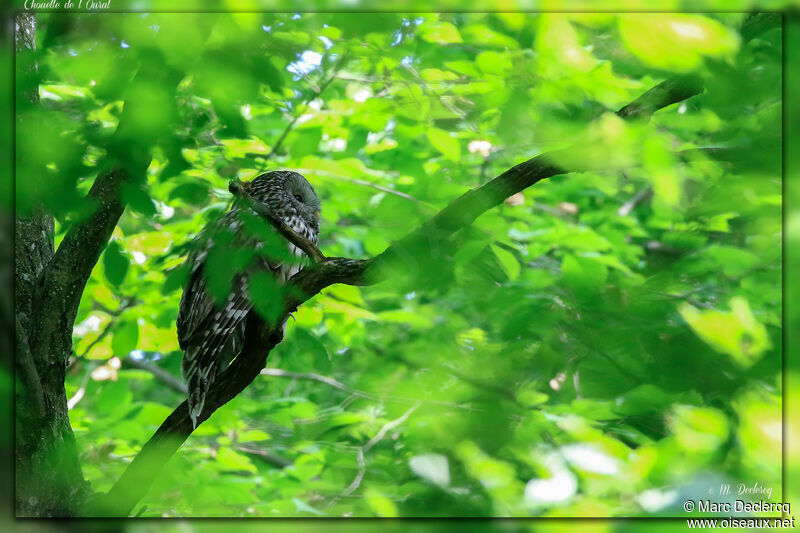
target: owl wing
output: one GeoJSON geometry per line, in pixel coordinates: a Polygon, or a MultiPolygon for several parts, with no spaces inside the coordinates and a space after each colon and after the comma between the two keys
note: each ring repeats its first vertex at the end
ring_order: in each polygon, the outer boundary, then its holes
{"type": "MultiPolygon", "coordinates": [[[[188,399],[190,415],[194,427],[203,408],[206,394],[219,373],[224,370],[240,352],[244,333],[245,318],[252,307],[248,297],[247,280],[243,274],[235,278],[233,288],[222,305],[215,305],[212,298],[202,289],[202,296],[196,297],[201,307],[209,311],[202,317],[198,314],[191,313],[196,326],[184,332],[185,338],[180,342],[184,352],[181,366],[183,374],[188,383],[188,399]]],[[[201,275],[198,283],[205,285],[201,275]]],[[[179,340],[181,339],[179,325],[179,340]]]]}
{"type": "MultiPolygon", "coordinates": [[[[177,321],[179,345],[184,352],[181,365],[182,373],[188,384],[188,400],[190,415],[194,427],[203,408],[206,394],[219,373],[225,369],[241,351],[244,335],[245,319],[252,306],[249,298],[247,272],[235,276],[232,288],[224,302],[218,304],[207,290],[204,270],[208,247],[186,258],[192,269],[181,299],[177,321]]],[[[264,260],[261,266],[273,271],[282,282],[282,265],[264,260]]]]}
{"type": "MultiPolygon", "coordinates": [[[[252,307],[248,291],[248,277],[246,272],[238,275],[234,278],[232,290],[220,306],[208,292],[205,280],[205,260],[212,242],[206,238],[205,246],[190,254],[186,261],[191,265],[190,275],[182,296],[177,321],[179,345],[184,352],[182,363],[182,373],[188,384],[188,400],[190,415],[194,427],[203,408],[206,395],[217,375],[226,368],[241,351],[244,335],[245,319],[252,307]]],[[[261,267],[273,272],[279,282],[284,283],[302,268],[297,264],[286,264],[262,258],[261,267]]],[[[317,244],[317,232],[296,220],[291,220],[293,227],[317,244]]],[[[236,224],[233,211],[220,222],[231,227],[236,224]]],[[[287,242],[292,255],[301,256],[304,252],[287,242]]],[[[258,243],[252,242],[253,247],[257,247],[258,243]]]]}
{"type": "Polygon", "coordinates": [[[177,320],[177,329],[179,345],[184,352],[181,365],[182,373],[188,384],[188,400],[190,415],[194,427],[203,408],[206,394],[216,377],[240,352],[244,329],[244,320],[250,307],[245,276],[241,274],[235,277],[231,290],[224,302],[220,303],[207,291],[205,266],[208,253],[214,243],[213,236],[217,230],[226,227],[236,229],[235,213],[230,213],[197,236],[195,249],[188,255],[187,262],[191,270],[181,298],[177,320]]]}
{"type": "Polygon", "coordinates": [[[205,252],[195,256],[191,253],[187,261],[191,268],[188,280],[181,298],[177,320],[178,341],[181,349],[186,350],[188,346],[188,341],[199,325],[212,311],[214,307],[213,299],[207,294],[203,271],[205,252]]]}

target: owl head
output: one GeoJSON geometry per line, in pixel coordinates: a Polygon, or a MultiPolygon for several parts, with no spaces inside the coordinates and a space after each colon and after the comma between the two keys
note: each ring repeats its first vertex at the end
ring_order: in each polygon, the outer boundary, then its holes
{"type": "Polygon", "coordinates": [[[297,216],[309,227],[318,232],[321,203],[312,186],[301,174],[291,171],[272,171],[260,175],[246,184],[246,188],[254,199],[265,204],[278,216],[288,223],[290,223],[291,218],[297,216]]]}

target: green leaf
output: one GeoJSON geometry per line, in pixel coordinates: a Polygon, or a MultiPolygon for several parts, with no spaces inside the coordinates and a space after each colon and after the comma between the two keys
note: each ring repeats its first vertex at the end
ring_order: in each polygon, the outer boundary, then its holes
{"type": "Polygon", "coordinates": [[[324,466],[318,458],[310,455],[301,455],[293,464],[293,465],[287,468],[287,473],[304,482],[307,482],[319,474],[324,466]]]}
{"type": "Polygon", "coordinates": [[[551,75],[557,76],[565,67],[586,72],[595,67],[596,61],[590,52],[582,47],[575,30],[565,14],[544,14],[539,19],[539,29],[536,39],[536,49],[546,60],[540,61],[543,66],[542,70],[547,71],[551,75]]]}
{"type": "Polygon", "coordinates": [[[486,247],[487,243],[485,240],[469,240],[460,247],[456,253],[454,258],[457,266],[462,266],[467,264],[480,254],[486,247]]]}
{"type": "Polygon", "coordinates": [[[605,265],[590,258],[571,255],[566,255],[562,261],[561,266],[562,275],[566,283],[575,289],[584,292],[598,292],[603,289],[609,271],[605,265]]]}
{"type": "Polygon", "coordinates": [[[422,38],[426,41],[439,44],[444,44],[461,43],[462,41],[461,37],[457,29],[453,24],[446,22],[437,22],[424,28],[422,34],[422,38]]]}
{"type": "Polygon", "coordinates": [[[737,34],[720,23],[706,16],[674,13],[670,14],[627,14],[619,16],[619,30],[623,41],[629,50],[648,66],[676,71],[689,71],[699,66],[705,56],[720,59],[732,56],[739,48],[739,38],[737,34]]]}
{"type": "Polygon", "coordinates": [[[506,54],[493,51],[480,52],[476,58],[476,62],[478,66],[483,72],[492,74],[503,75],[513,67],[511,61],[506,54]]]}
{"type": "Polygon", "coordinates": [[[458,162],[461,155],[461,149],[459,141],[447,132],[438,128],[429,128],[426,132],[426,136],[433,146],[446,158],[454,162],[458,162]]]}
{"type": "Polygon", "coordinates": [[[473,77],[480,77],[480,72],[474,62],[465,60],[458,60],[454,61],[445,61],[444,66],[460,74],[461,74],[473,77]]]}
{"type": "Polygon", "coordinates": [[[259,430],[249,430],[239,433],[237,440],[242,443],[248,442],[265,441],[271,438],[269,434],[263,431],[259,430]]]}
{"type": "Polygon", "coordinates": [[[192,205],[203,205],[208,200],[209,194],[209,188],[208,184],[201,180],[197,180],[182,184],[176,187],[170,192],[169,197],[170,201],[181,200],[192,205]]]}
{"type": "Polygon", "coordinates": [[[733,297],[729,303],[731,311],[708,310],[700,310],[687,303],[683,304],[679,310],[683,318],[697,334],[702,339],[718,352],[729,354],[737,364],[746,368],[756,362],[771,345],[766,327],[755,318],[746,300],[740,297],[733,297]]]}
{"type": "Polygon", "coordinates": [[[257,472],[257,468],[248,457],[226,446],[222,446],[217,451],[217,461],[224,467],[229,470],[238,471],[257,472]]]}
{"type": "Polygon", "coordinates": [[[137,185],[133,184],[124,183],[122,187],[121,194],[122,200],[130,206],[134,210],[146,216],[152,216],[156,214],[156,207],[153,200],[145,189],[137,185]]]}
{"type": "Polygon", "coordinates": [[[249,291],[253,302],[253,306],[269,323],[274,324],[280,319],[280,315],[282,311],[282,291],[280,286],[274,276],[268,273],[259,272],[250,277],[249,286],[249,291]]]}
{"type": "Polygon", "coordinates": [[[727,417],[722,412],[711,408],[679,405],[674,410],[674,414],[670,421],[670,425],[677,441],[683,449],[689,452],[709,453],[715,450],[724,443],[728,436],[730,427],[727,417]]]}
{"type": "Polygon", "coordinates": [[[113,240],[108,243],[103,255],[103,262],[105,277],[113,286],[119,286],[124,280],[130,266],[130,260],[127,254],[124,253],[122,247],[118,241],[113,240]]]}
{"type": "Polygon", "coordinates": [[[137,347],[139,332],[139,326],[135,318],[121,322],[114,331],[111,347],[114,354],[119,357],[126,356],[137,347]]]}
{"type": "Polygon", "coordinates": [[[483,47],[491,47],[514,50],[519,48],[519,43],[514,39],[499,32],[493,30],[483,24],[474,24],[465,27],[460,31],[466,42],[483,47]]]}
{"type": "Polygon", "coordinates": [[[373,487],[368,487],[365,491],[364,497],[368,506],[380,517],[384,518],[386,517],[390,518],[399,516],[397,507],[393,501],[377,490],[373,487]]]}
{"type": "Polygon", "coordinates": [[[494,254],[499,261],[502,268],[510,280],[514,281],[518,278],[521,270],[520,265],[514,254],[503,248],[492,243],[491,248],[494,254]]]}
{"type": "Polygon", "coordinates": [[[96,397],[93,402],[101,414],[109,414],[116,413],[118,417],[120,413],[124,413],[129,410],[133,395],[127,382],[107,380],[102,382],[96,397]]]}

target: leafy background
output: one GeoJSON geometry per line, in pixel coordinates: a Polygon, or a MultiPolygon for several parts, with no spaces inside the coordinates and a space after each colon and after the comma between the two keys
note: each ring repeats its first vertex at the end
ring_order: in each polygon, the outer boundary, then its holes
{"type": "MultiPolygon", "coordinates": [[[[107,156],[123,108],[135,116],[124,136],[126,150],[152,152],[146,186],[127,189],[128,208],[85,290],[74,334],[75,352],[66,387],[86,478],[105,491],[184,395],[152,367],[180,379],[180,359],[174,327],[189,242],[207,221],[229,207],[227,180],[278,168],[297,169],[311,180],[323,202],[321,249],[328,255],[373,256],[457,196],[529,157],[583,140],[592,148],[568,153],[566,163],[591,163],[602,169],[556,177],[513,197],[458,234],[438,258],[409,257],[404,277],[371,288],[333,286],[303,306],[289,322],[286,341],[271,353],[266,373],[200,427],[161,473],[139,510],[142,516],[589,516],[677,515],[682,501],[727,483],[765,486],[781,502],[781,29],[747,40],[740,31],[744,14],[183,14],[40,15],[37,39],[41,104],[18,110],[16,208],[22,214],[40,200],[57,216],[56,239],[88,209],[80,200],[107,156]],[[702,74],[706,93],[659,112],[646,124],[624,124],[610,114],[673,73],[702,74]]],[[[224,281],[228,266],[221,260],[212,276],[224,281]]]]}

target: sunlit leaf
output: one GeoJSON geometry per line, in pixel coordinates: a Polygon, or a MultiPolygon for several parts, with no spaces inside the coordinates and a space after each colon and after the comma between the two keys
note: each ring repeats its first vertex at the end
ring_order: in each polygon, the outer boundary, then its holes
{"type": "Polygon", "coordinates": [[[746,300],[736,296],[729,303],[731,311],[709,310],[700,310],[687,303],[680,307],[680,313],[697,335],[717,351],[731,356],[736,363],[744,367],[752,365],[771,345],[765,326],[754,316],[746,300]]]}
{"type": "Polygon", "coordinates": [[[229,447],[224,446],[217,449],[217,461],[224,467],[231,470],[238,471],[256,472],[257,469],[250,459],[249,457],[235,451],[229,447]]]}
{"type": "Polygon", "coordinates": [[[446,22],[438,22],[425,28],[422,33],[422,38],[429,42],[440,44],[445,44],[458,43],[462,42],[459,32],[453,24],[446,22]]]}
{"type": "Polygon", "coordinates": [[[619,28],[621,36],[628,49],[647,65],[668,70],[685,71],[698,67],[704,57],[720,58],[729,57],[739,48],[739,38],[737,34],[718,22],[706,16],[675,13],[667,15],[641,14],[627,14],[619,16],[619,28]]]}
{"type": "Polygon", "coordinates": [[[448,159],[455,162],[460,158],[461,153],[461,149],[459,141],[448,133],[438,128],[429,128],[426,133],[428,139],[436,150],[437,150],[448,159]]]}

